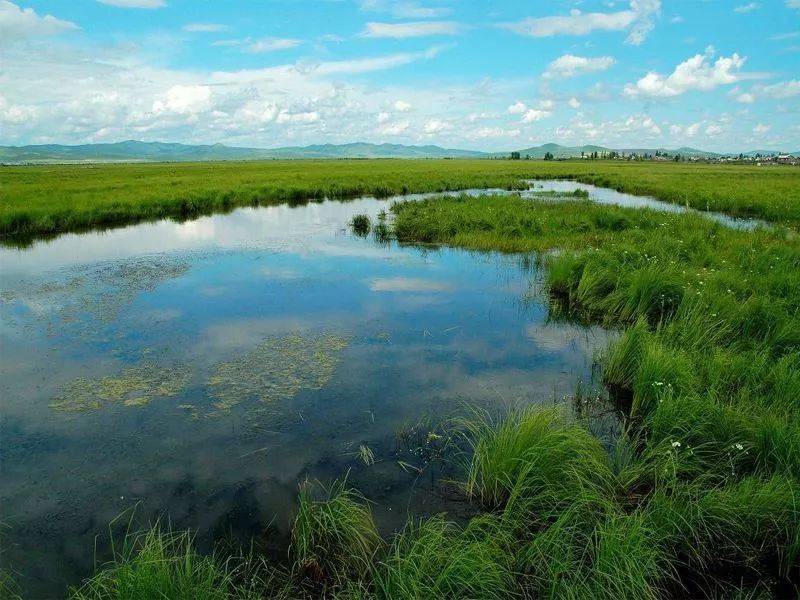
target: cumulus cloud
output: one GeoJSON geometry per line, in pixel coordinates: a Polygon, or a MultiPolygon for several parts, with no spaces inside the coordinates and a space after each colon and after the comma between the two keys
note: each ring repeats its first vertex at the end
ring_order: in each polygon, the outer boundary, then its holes
{"type": "Polygon", "coordinates": [[[752,132],[758,135],[762,135],[767,133],[771,130],[771,126],[767,124],[759,123],[753,128],[752,132]]]}
{"type": "Polygon", "coordinates": [[[544,74],[545,78],[568,78],[583,74],[606,70],[615,64],[615,58],[607,56],[592,58],[577,56],[570,54],[565,54],[554,60],[548,65],[544,74]]]}
{"type": "Polygon", "coordinates": [[[401,39],[441,35],[457,35],[460,30],[459,24],[455,22],[443,21],[418,21],[420,22],[390,23],[369,22],[360,36],[370,38],[384,38],[401,39]]]}
{"type": "Polygon", "coordinates": [[[32,38],[49,36],[80,29],[75,23],[57,18],[51,15],[40,16],[31,8],[22,9],[15,4],[7,0],[0,0],[0,47],[7,46],[32,38]]]}
{"type": "Polygon", "coordinates": [[[411,111],[412,105],[405,101],[401,100],[397,100],[394,104],[394,109],[399,112],[407,112],[411,111]]]}
{"type": "Polygon", "coordinates": [[[525,123],[529,123],[541,120],[549,117],[552,113],[548,110],[536,109],[527,109],[520,120],[525,123]]]}
{"type": "Polygon", "coordinates": [[[166,0],[98,0],[100,3],[118,7],[127,8],[148,9],[161,8],[166,6],[166,0]]]}
{"type": "Polygon", "coordinates": [[[739,13],[746,13],[751,12],[760,8],[760,3],[756,2],[750,2],[750,3],[742,5],[737,6],[734,8],[734,12],[739,13]]]}
{"type": "Polygon", "coordinates": [[[576,97],[572,97],[568,102],[568,104],[571,108],[576,109],[580,108],[581,106],[581,102],[576,97]]]}
{"type": "Polygon", "coordinates": [[[184,114],[198,112],[210,107],[211,91],[207,86],[196,85],[190,86],[178,85],[174,85],[165,93],[163,98],[155,101],[152,108],[154,113],[173,112],[173,113],[184,114]]]}
{"type": "Polygon", "coordinates": [[[533,37],[550,37],[558,35],[569,35],[580,36],[589,34],[596,30],[607,31],[617,31],[630,30],[626,43],[640,45],[654,26],[655,20],[660,14],[661,0],[631,0],[628,10],[607,13],[601,12],[584,13],[577,9],[572,9],[568,15],[533,18],[529,18],[516,22],[502,24],[502,27],[518,34],[533,37]]]}
{"type": "Polygon", "coordinates": [[[526,104],[518,100],[517,102],[509,106],[507,110],[508,114],[522,114],[526,112],[527,108],[526,104]]]}
{"type": "Polygon", "coordinates": [[[627,84],[624,89],[624,95],[633,98],[665,98],[677,96],[691,90],[708,91],[720,86],[733,84],[741,79],[740,71],[746,61],[746,57],[741,57],[735,53],[729,57],[721,57],[712,63],[714,52],[713,48],[709,48],[704,55],[698,54],[679,64],[671,74],[667,76],[654,72],[649,73],[634,84],[627,84]]]}

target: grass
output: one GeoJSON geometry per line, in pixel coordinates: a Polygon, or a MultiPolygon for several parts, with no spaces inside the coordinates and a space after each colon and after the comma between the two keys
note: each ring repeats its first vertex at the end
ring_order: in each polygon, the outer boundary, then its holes
{"type": "Polygon", "coordinates": [[[232,573],[212,556],[199,556],[194,550],[191,535],[187,532],[170,532],[157,525],[144,532],[126,536],[123,546],[115,555],[113,561],[100,569],[97,574],[80,587],[71,591],[70,596],[71,600],[143,600],[147,598],[168,598],[178,600],[220,600],[228,598],[233,586],[232,573]]]}
{"type": "Polygon", "coordinates": [[[0,167],[0,234],[34,235],[112,226],[162,218],[189,219],[205,214],[246,206],[317,201],[327,198],[349,198],[366,195],[381,197],[416,192],[432,192],[473,188],[520,188],[522,178],[569,178],[614,188],[704,210],[722,211],[735,216],[755,217],[796,227],[800,226],[800,170],[787,167],[766,167],[585,161],[378,160],[364,161],[277,161],[232,163],[154,164],[0,167]]]}
{"type": "Polygon", "coordinates": [[[332,483],[329,489],[323,490],[325,497],[319,501],[313,498],[314,487],[307,483],[301,487],[298,508],[292,531],[292,544],[291,551],[296,568],[305,576],[317,584],[324,585],[342,586],[350,580],[357,580],[371,570],[375,553],[381,544],[381,540],[365,500],[357,491],[347,488],[344,481],[332,483]]]}

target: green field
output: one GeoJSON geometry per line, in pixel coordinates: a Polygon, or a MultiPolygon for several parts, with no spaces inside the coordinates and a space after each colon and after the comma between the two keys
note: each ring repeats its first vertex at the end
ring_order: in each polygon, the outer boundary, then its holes
{"type": "MultiPolygon", "coordinates": [[[[72,594],[76,598],[208,598],[305,597],[346,598],[796,598],[800,587],[800,240],[794,231],[781,226],[748,232],[729,229],[698,214],[674,214],[597,205],[577,197],[564,202],[524,200],[516,196],[460,197],[395,203],[390,233],[400,242],[531,253],[543,267],[551,318],[603,324],[622,329],[621,336],[598,359],[602,381],[625,426],[619,438],[607,449],[578,416],[593,400],[579,395],[564,406],[517,409],[501,416],[476,413],[453,426],[468,456],[457,485],[481,512],[462,528],[438,516],[411,523],[391,541],[379,538],[366,499],[340,482],[323,491],[309,484],[301,489],[288,566],[271,566],[253,557],[231,560],[197,556],[188,537],[156,528],[130,542],[98,575],[72,594]]],[[[251,203],[482,187],[514,187],[525,177],[572,177],[699,208],[757,217],[795,229],[800,227],[800,169],[709,165],[499,161],[343,161],[222,164],[9,168],[2,170],[2,231],[48,232],[162,216],[184,216],[251,203]]]]}
{"type": "Polygon", "coordinates": [[[800,169],[785,167],[760,167],[599,161],[403,160],[281,161],[223,163],[0,167],[0,234],[43,234],[124,224],[165,217],[182,218],[243,206],[334,197],[343,198],[364,195],[386,196],[405,193],[492,187],[514,188],[525,178],[573,178],[704,210],[725,212],[735,216],[755,217],[800,228],[800,169]]]}

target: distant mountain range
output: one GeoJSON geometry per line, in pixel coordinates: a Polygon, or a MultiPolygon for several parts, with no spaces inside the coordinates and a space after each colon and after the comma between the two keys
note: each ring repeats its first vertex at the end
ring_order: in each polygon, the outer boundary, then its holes
{"type": "MultiPolygon", "coordinates": [[[[443,148],[435,145],[417,146],[397,144],[374,144],[368,143],[328,144],[268,149],[233,147],[220,144],[208,145],[190,145],[175,143],[126,141],[116,143],[76,145],[57,145],[0,146],[0,164],[26,163],[136,162],[138,162],[298,159],[391,158],[405,159],[416,158],[486,158],[506,156],[511,152],[490,153],[475,151],[443,148]]],[[[657,150],[665,153],[708,158],[718,157],[724,155],[685,147],[674,150],[659,148],[612,148],[590,145],[571,147],[552,143],[519,150],[521,156],[539,159],[550,153],[557,158],[570,157],[615,151],[623,153],[654,154],[657,150]]],[[[743,154],[750,156],[777,153],[772,151],[752,151],[743,154]]]]}

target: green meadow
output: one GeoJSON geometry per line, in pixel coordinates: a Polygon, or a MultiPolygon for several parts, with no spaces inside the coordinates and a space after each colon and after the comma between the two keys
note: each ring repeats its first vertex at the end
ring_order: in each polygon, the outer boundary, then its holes
{"type": "Polygon", "coordinates": [[[0,168],[0,234],[43,234],[125,224],[167,217],[184,219],[237,207],[369,195],[383,197],[405,193],[498,187],[508,189],[519,187],[521,178],[572,178],[703,210],[720,211],[736,216],[759,218],[796,227],[800,226],[800,174],[797,169],[781,167],[609,161],[410,160],[371,160],[309,161],[311,160],[180,164],[176,163],[63,166],[17,166],[0,168]]]}
{"type": "MultiPolygon", "coordinates": [[[[277,566],[251,553],[241,557],[199,555],[189,534],[158,525],[142,533],[130,533],[94,577],[70,592],[73,599],[216,598],[308,598],[375,599],[472,598],[635,599],[682,598],[793,598],[800,592],[800,237],[800,169],[660,163],[455,160],[451,161],[356,161],[10,167],[2,169],[0,228],[5,234],[51,233],[165,217],[182,218],[241,206],[347,197],[497,187],[516,190],[526,178],[572,178],[700,209],[763,219],[771,226],[738,232],[695,213],[675,214],[594,204],[579,194],[561,201],[503,196],[463,196],[395,203],[375,235],[405,243],[530,254],[543,269],[551,318],[603,324],[622,333],[597,359],[603,386],[623,428],[611,441],[598,439],[573,405],[585,401],[580,397],[549,407],[521,407],[497,413],[475,409],[449,426],[459,448],[456,487],[478,514],[460,525],[443,515],[412,521],[388,540],[378,534],[369,499],[343,481],[301,484],[287,559],[277,566]]],[[[354,225],[365,237],[373,226],[366,217],[354,225]]],[[[0,579],[0,591],[13,596],[13,582],[0,579]]]]}

